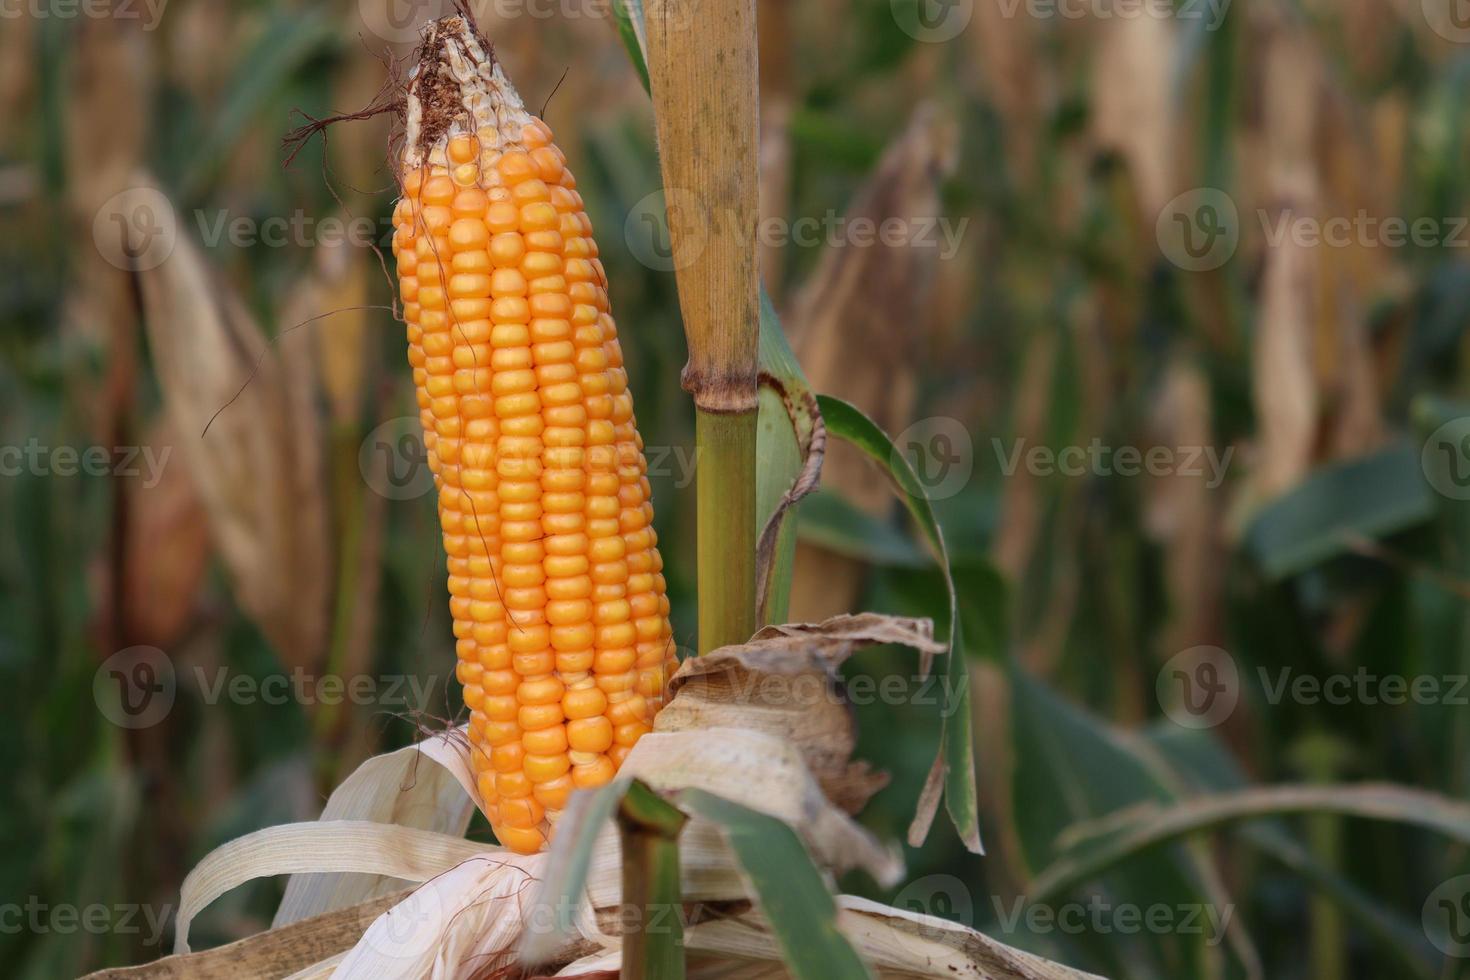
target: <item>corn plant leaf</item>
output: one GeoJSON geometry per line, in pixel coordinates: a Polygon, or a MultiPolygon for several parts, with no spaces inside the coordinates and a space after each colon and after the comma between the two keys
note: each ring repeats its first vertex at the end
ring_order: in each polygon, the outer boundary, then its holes
{"type": "Polygon", "coordinates": [[[782,821],[696,788],[678,792],[673,799],[682,809],[719,825],[750,883],[755,898],[781,948],[786,971],[799,980],[855,980],[872,976],[845,936],[837,928],[837,905],[796,833],[782,821]]]}
{"type": "Polygon", "coordinates": [[[646,43],[643,17],[642,0],[614,0],[612,7],[617,28],[646,93],[651,85],[644,50],[646,43]]]}
{"type": "Polygon", "coordinates": [[[912,540],[895,527],[857,508],[837,491],[821,489],[809,496],[803,504],[797,526],[797,534],[800,541],[818,545],[836,554],[884,567],[915,568],[927,567],[931,560],[912,540]]]}
{"type": "Polygon", "coordinates": [[[1396,533],[1430,519],[1434,509],[1433,498],[1421,472],[1419,452],[1404,441],[1369,456],[1319,469],[1298,487],[1270,505],[1257,516],[1247,533],[1247,546],[1268,576],[1277,580],[1291,576],[1353,549],[1355,542],[1396,533]]]}
{"type": "Polygon", "coordinates": [[[936,635],[944,641],[950,654],[946,659],[945,697],[941,745],[909,833],[909,843],[916,847],[925,839],[942,795],[948,813],[965,846],[974,853],[983,853],[979,828],[966,658],[955,653],[961,647],[956,592],[943,535],[924,487],[907,459],[881,430],[856,407],[830,396],[818,396],[819,408],[829,433],[848,441],[869,456],[888,477],[939,560],[948,600],[936,622],[936,635]]]}
{"type": "MultiPolygon", "coordinates": [[[[1031,872],[1056,863],[1063,851],[1058,841],[1076,825],[1122,809],[1146,803],[1172,804],[1179,795],[1166,766],[1147,751],[1147,745],[1071,704],[1012,661],[1007,664],[1012,755],[1010,796],[1019,865],[1031,872]]],[[[1177,845],[1110,870],[1103,886],[1114,901],[1221,909],[1229,900],[1214,885],[1208,852],[1177,845]]],[[[1181,934],[1143,933],[1132,935],[1110,934],[1105,945],[1091,947],[1100,958],[1102,972],[1113,975],[1129,972],[1141,976],[1224,975],[1224,943],[1209,944],[1181,934]]],[[[1226,938],[1242,963],[1259,960],[1239,921],[1230,921],[1226,938]]]]}
{"type": "Polygon", "coordinates": [[[230,96],[213,117],[214,123],[202,140],[188,155],[188,166],[179,177],[180,197],[189,201],[202,192],[230,155],[233,147],[248,135],[250,119],[272,95],[281,89],[301,66],[313,57],[342,44],[340,25],[320,11],[303,13],[282,11],[271,20],[249,51],[242,57],[229,90],[230,96]]]}
{"type": "Polygon", "coordinates": [[[1322,813],[1404,823],[1440,833],[1461,844],[1470,844],[1470,804],[1434,793],[1386,783],[1344,785],[1279,785],[1199,797],[1165,806],[1153,802],[1113,814],[1092,824],[1073,828],[1068,850],[1032,882],[1031,895],[1036,901],[1046,901],[1151,848],[1240,821],[1287,814],[1322,813]]]}
{"type": "Polygon", "coordinates": [[[569,934],[586,887],[594,849],[601,831],[616,811],[631,782],[631,777],[621,776],[592,791],[574,793],[557,825],[557,832],[536,901],[537,913],[550,927],[528,931],[519,952],[520,961],[528,966],[540,964],[561,945],[561,937],[569,934]]]}
{"type": "MultiPolygon", "coordinates": [[[[1237,836],[1242,842],[1283,865],[1337,904],[1365,935],[1375,938],[1413,976],[1429,980],[1434,976],[1438,957],[1418,921],[1413,921],[1324,864],[1299,841],[1284,820],[1265,818],[1239,826],[1237,836]]],[[[1151,747],[1158,752],[1180,783],[1202,792],[1234,792],[1249,786],[1245,775],[1215,730],[1192,730],[1161,722],[1145,733],[1151,747]]]]}

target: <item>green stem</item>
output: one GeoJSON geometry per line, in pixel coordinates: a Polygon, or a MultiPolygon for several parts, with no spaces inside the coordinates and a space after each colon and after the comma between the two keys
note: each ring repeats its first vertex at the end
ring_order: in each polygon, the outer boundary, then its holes
{"type": "Polygon", "coordinates": [[[682,922],[683,912],[678,837],[686,821],[685,815],[642,784],[634,781],[619,806],[619,826],[622,855],[622,952],[621,977],[625,980],[684,980],[685,970],[682,922]]]}
{"type": "Polygon", "coordinates": [[[746,642],[756,629],[756,461],[757,411],[733,413],[696,412],[697,551],[699,619],[699,652],[703,654],[722,646],[746,642]]]}

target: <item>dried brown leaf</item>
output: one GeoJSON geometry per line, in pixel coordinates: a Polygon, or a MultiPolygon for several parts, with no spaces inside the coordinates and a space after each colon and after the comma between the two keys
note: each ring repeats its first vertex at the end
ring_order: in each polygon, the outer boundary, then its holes
{"type": "MultiPolygon", "coordinates": [[[[181,434],[179,452],[201,493],[215,542],[232,576],[241,605],[254,618],[288,666],[311,666],[323,655],[331,578],[321,441],[307,333],[300,330],[285,334],[274,349],[227,286],[214,280],[194,244],[181,234],[164,262],[136,273],[153,362],[171,422],[181,434]]],[[[121,213],[131,213],[131,199],[147,200],[150,181],[141,177],[118,205],[121,213]]]]}
{"type": "Polygon", "coordinates": [[[160,418],[142,440],[139,455],[138,475],[127,478],[127,489],[122,497],[127,507],[121,590],[123,636],[131,643],[142,643],[170,650],[181,637],[197,607],[198,595],[211,551],[207,519],[193,480],[177,452],[178,436],[166,419],[160,418]]]}
{"type": "Polygon", "coordinates": [[[946,649],[934,640],[932,622],[869,614],[837,617],[824,623],[765,627],[747,644],[722,648],[684,662],[669,684],[674,699],[656,716],[655,731],[676,732],[710,728],[744,728],[784,738],[796,746],[826,796],[848,813],[857,813],[887,781],[886,776],[851,758],[858,738],[855,721],[837,669],[859,646],[884,643],[903,645],[919,650],[927,660],[946,649]]]}

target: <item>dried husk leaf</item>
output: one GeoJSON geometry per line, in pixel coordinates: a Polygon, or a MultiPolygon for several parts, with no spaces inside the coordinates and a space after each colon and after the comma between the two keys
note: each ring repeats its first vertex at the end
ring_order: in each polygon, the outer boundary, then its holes
{"type": "Polygon", "coordinates": [[[872,772],[865,763],[851,760],[858,733],[837,669],[859,646],[885,643],[912,647],[924,656],[923,672],[928,673],[930,659],[946,648],[934,640],[931,621],[863,614],[836,617],[823,623],[765,627],[748,644],[723,648],[684,662],[669,684],[674,697],[654,721],[656,732],[696,731],[713,727],[747,729],[777,736],[794,746],[829,800],[848,813],[857,813],[887,781],[886,775],[872,772]]]}
{"type": "Polygon", "coordinates": [[[658,791],[699,788],[782,819],[796,829],[819,865],[839,873],[861,867],[881,883],[895,883],[902,874],[902,860],[832,803],[804,764],[803,756],[792,743],[776,736],[745,728],[704,727],[678,732],[656,731],[642,737],[619,771],[642,779],[658,791]]]}
{"type": "Polygon", "coordinates": [[[252,980],[256,978],[303,977],[317,970],[325,956],[330,963],[345,955],[377,917],[410,894],[410,890],[404,889],[396,893],[371,900],[358,905],[257,934],[207,951],[165,957],[152,963],[127,968],[105,969],[88,975],[81,980],[252,980]]]}
{"type": "MultiPolygon", "coordinates": [[[[418,746],[410,746],[368,759],[333,791],[319,818],[323,821],[350,820],[399,825],[459,837],[467,831],[474,804],[453,772],[440,765],[428,764],[418,746]]],[[[310,874],[291,877],[272,924],[277,928],[306,918],[363,902],[401,889],[401,882],[388,877],[344,874],[310,874]]]]}
{"type": "MultiPolygon", "coordinates": [[[[170,421],[181,434],[179,453],[201,493],[215,542],[232,576],[241,605],[254,618],[288,666],[312,667],[323,652],[331,580],[320,434],[309,354],[300,346],[310,338],[299,331],[283,336],[274,351],[237,298],[211,276],[196,248],[181,234],[171,255],[157,267],[136,273],[153,361],[170,421]]],[[[125,214],[151,181],[142,176],[118,208],[125,214]]]]}

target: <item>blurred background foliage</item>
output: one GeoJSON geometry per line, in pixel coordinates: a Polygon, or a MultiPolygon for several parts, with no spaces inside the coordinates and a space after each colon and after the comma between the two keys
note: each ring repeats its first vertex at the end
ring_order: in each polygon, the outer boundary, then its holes
{"type": "MultiPolygon", "coordinates": [[[[1314,814],[1257,821],[1132,856],[1052,902],[1234,911],[1223,943],[1189,929],[1037,928],[1009,913],[1082,824],[1128,806],[1279,783],[1399,782],[1463,799],[1470,774],[1470,711],[1462,705],[1272,702],[1257,670],[1453,679],[1470,670],[1470,512],[1421,451],[1466,395],[1470,281],[1465,232],[1470,49],[1436,32],[1417,0],[1235,0],[1219,20],[1195,16],[1046,16],[1060,7],[975,1],[963,32],[940,44],[911,36],[916,0],[761,0],[763,214],[770,220],[851,216],[969,219],[953,256],[920,246],[761,246],[763,274],[814,387],[857,403],[888,430],[966,470],[939,493],[970,643],[985,858],[968,856],[943,826],[909,856],[911,883],[895,896],[854,880],[845,887],[971,923],[1007,941],[1113,977],[1457,976],[1420,922],[1426,897],[1469,864],[1464,849],[1415,829],[1314,814]],[[1230,449],[1228,474],[1076,475],[1003,465],[1018,447],[1087,447],[1230,449]],[[1239,212],[1239,248],[1220,268],[1192,273],[1169,261],[1155,222],[1179,193],[1219,188],[1239,212]],[[1239,671],[1238,705],[1214,727],[1187,727],[1158,693],[1163,665],[1199,645],[1226,649],[1239,671]],[[1359,237],[1342,248],[1271,242],[1268,230],[1280,216],[1360,215],[1435,220],[1455,241],[1390,248],[1359,237]]],[[[0,327],[0,445],[172,453],[159,478],[64,474],[57,458],[0,477],[0,681],[7,694],[0,900],[23,905],[171,908],[186,870],[216,844],[265,825],[315,817],[327,791],[363,760],[460,711],[432,496],[410,492],[413,461],[386,424],[414,410],[387,270],[372,249],[327,243],[310,228],[327,218],[366,217],[384,245],[394,196],[386,117],[338,126],[283,167],[282,136],[303,119],[367,106],[383,85],[385,41],[364,27],[365,4],[171,0],[158,16],[65,17],[45,2],[0,22],[0,327]],[[179,687],[160,723],[129,730],[101,712],[94,682],[110,656],[141,645],[164,650],[179,687]],[[159,187],[178,236],[169,261],[137,276],[118,267],[98,216],[124,187],[159,187]],[[212,698],[195,680],[293,674],[426,684],[424,703],[212,698]],[[279,246],[207,240],[219,220],[298,217],[307,227],[279,246]]],[[[659,182],[649,106],[601,4],[477,5],[511,77],[559,133],[600,234],[644,437],[655,453],[653,484],[680,645],[693,647],[692,411],[675,381],[685,357],[671,275],[634,259],[638,225],[659,182]]],[[[823,492],[803,506],[793,620],[848,610],[932,612],[942,587],[872,470],[834,447],[823,492]]],[[[893,776],[862,817],[885,836],[902,838],[940,723],[912,684],[897,704],[859,704],[863,756],[893,776]]],[[[156,957],[168,948],[124,928],[68,929],[0,929],[5,975],[50,978],[156,957]]],[[[198,946],[266,927],[282,883],[265,880],[216,902],[195,927],[198,946]]],[[[850,675],[912,677],[908,656],[879,650],[854,659],[850,675]]]]}

